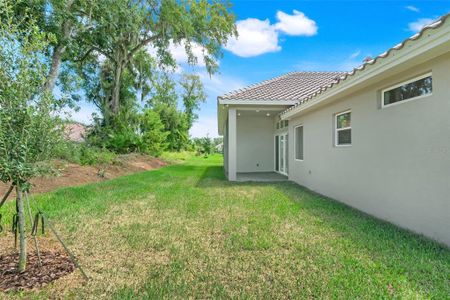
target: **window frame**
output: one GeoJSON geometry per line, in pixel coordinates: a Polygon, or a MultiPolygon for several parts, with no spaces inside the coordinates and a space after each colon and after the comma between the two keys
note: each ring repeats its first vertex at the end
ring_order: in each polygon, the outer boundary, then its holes
{"type": "Polygon", "coordinates": [[[338,144],[338,133],[339,131],[348,130],[350,129],[350,134],[352,134],[352,128],[351,124],[349,127],[338,128],[338,124],[337,121],[339,116],[345,114],[350,113],[350,122],[352,125],[352,121],[351,114],[352,113],[351,109],[350,109],[337,113],[335,113],[334,118],[334,131],[335,139],[334,143],[335,147],[347,147],[352,146],[352,140],[350,144],[338,144]]]}
{"type": "Polygon", "coordinates": [[[391,86],[381,90],[381,108],[383,108],[405,103],[413,100],[417,100],[423,98],[428,97],[433,95],[433,90],[431,93],[423,95],[417,96],[403,100],[388,104],[385,104],[385,92],[395,89],[404,85],[418,81],[425,78],[429,77],[433,78],[431,70],[430,72],[423,74],[397,84],[391,86]]]}
{"type": "Polygon", "coordinates": [[[294,160],[297,161],[303,162],[304,160],[304,126],[303,124],[299,124],[294,127],[294,160]],[[302,127],[303,129],[303,135],[302,133],[303,140],[303,144],[302,142],[303,148],[302,150],[303,154],[303,159],[298,159],[297,156],[297,136],[296,131],[298,127],[302,127]]]}

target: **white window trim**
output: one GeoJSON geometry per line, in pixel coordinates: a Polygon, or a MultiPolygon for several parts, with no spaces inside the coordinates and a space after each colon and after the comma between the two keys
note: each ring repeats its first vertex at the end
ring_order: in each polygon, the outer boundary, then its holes
{"type": "Polygon", "coordinates": [[[304,160],[304,139],[304,128],[303,124],[299,124],[294,127],[294,160],[296,161],[303,162],[304,160]],[[296,129],[300,127],[303,127],[303,159],[297,159],[297,138],[296,129]]]}
{"type": "Polygon", "coordinates": [[[336,113],[334,118],[335,138],[335,147],[347,147],[352,146],[352,143],[348,144],[338,144],[338,132],[344,130],[348,130],[348,129],[352,130],[352,127],[350,126],[348,127],[338,128],[337,124],[337,120],[338,116],[348,113],[352,114],[351,113],[351,109],[338,113],[336,113]]]}
{"type": "Polygon", "coordinates": [[[433,92],[432,92],[428,94],[414,97],[404,100],[399,101],[389,104],[384,104],[384,95],[386,91],[389,91],[407,84],[423,79],[427,77],[432,77],[432,72],[428,72],[428,73],[415,77],[411,79],[395,85],[389,87],[382,90],[381,93],[381,108],[389,107],[408,102],[414,100],[416,100],[427,97],[432,96],[433,92]]]}

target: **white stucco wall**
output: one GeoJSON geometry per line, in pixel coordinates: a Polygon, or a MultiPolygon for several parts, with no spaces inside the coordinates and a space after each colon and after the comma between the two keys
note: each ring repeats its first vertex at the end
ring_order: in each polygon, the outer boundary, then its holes
{"type": "Polygon", "coordinates": [[[381,82],[322,108],[290,120],[289,133],[293,137],[294,127],[301,123],[304,127],[304,161],[295,161],[294,156],[294,142],[290,143],[290,179],[313,190],[380,218],[450,245],[450,53],[392,78],[386,78],[381,82]],[[381,109],[381,89],[432,70],[433,82],[433,95],[381,109]],[[348,147],[334,147],[334,114],[351,108],[352,128],[352,145],[348,147]]]}
{"type": "Polygon", "coordinates": [[[243,116],[237,118],[237,172],[270,172],[274,170],[274,122],[272,117],[243,116]]]}

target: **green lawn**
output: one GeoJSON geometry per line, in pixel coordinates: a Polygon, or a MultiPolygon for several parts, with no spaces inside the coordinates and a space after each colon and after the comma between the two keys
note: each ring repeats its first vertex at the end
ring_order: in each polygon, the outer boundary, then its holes
{"type": "Polygon", "coordinates": [[[449,299],[450,295],[450,251],[444,247],[315,194],[293,183],[230,183],[224,180],[221,156],[206,158],[193,158],[182,164],[123,177],[97,184],[64,189],[38,197],[42,206],[76,252],[92,281],[83,286],[79,274],[73,274],[44,289],[39,293],[9,294],[9,297],[55,297],[137,299],[236,298],[252,299],[269,298],[415,298],[449,299]]]}

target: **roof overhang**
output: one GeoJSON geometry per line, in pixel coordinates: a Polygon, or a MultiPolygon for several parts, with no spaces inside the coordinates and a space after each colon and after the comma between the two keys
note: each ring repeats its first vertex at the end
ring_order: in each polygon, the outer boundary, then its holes
{"type": "Polygon", "coordinates": [[[289,107],[294,105],[299,102],[296,100],[271,100],[241,99],[222,99],[219,97],[217,101],[218,130],[219,135],[223,135],[224,131],[225,123],[227,119],[228,113],[229,108],[235,108],[245,110],[251,109],[270,110],[277,110],[282,111],[289,107]]]}
{"type": "Polygon", "coordinates": [[[367,65],[364,70],[355,71],[355,73],[335,86],[321,93],[307,101],[291,107],[279,115],[281,119],[289,119],[296,117],[340,99],[368,86],[380,81],[385,78],[398,74],[432,59],[450,52],[450,22],[446,22],[437,30],[427,30],[420,39],[407,41],[401,49],[393,51],[387,56],[382,58],[376,63],[367,65]]]}

